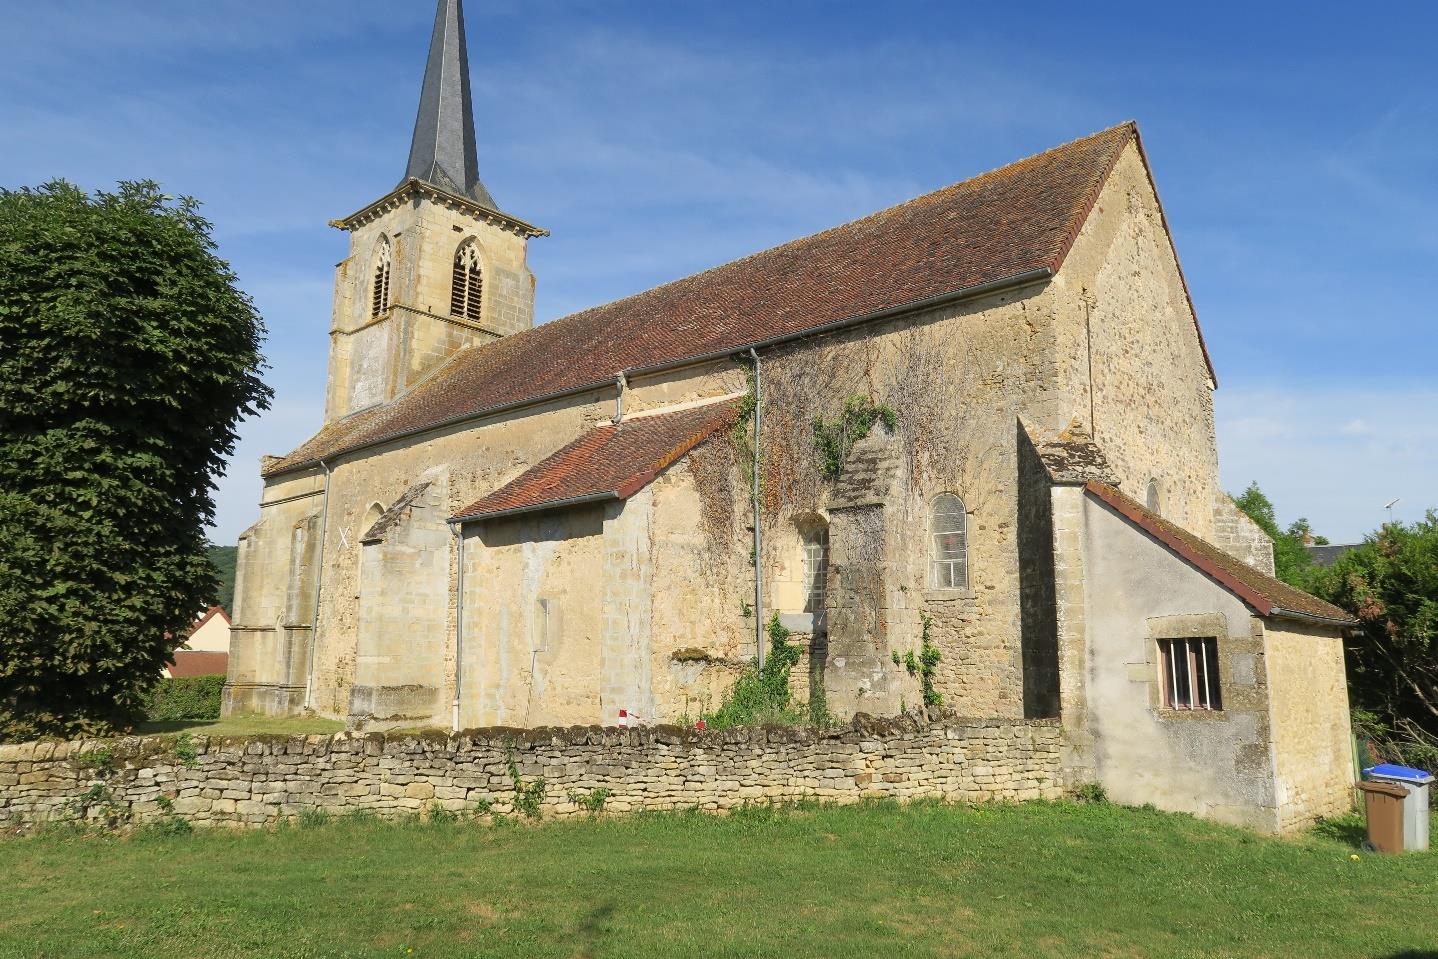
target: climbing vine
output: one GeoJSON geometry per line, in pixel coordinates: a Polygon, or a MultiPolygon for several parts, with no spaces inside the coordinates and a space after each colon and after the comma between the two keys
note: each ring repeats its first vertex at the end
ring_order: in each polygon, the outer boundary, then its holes
{"type": "Polygon", "coordinates": [[[943,698],[934,685],[934,674],[941,657],[940,650],[932,643],[931,630],[934,621],[932,616],[925,612],[921,612],[921,644],[918,652],[911,650],[902,656],[896,651],[891,654],[894,664],[904,666],[909,675],[914,676],[920,680],[923,701],[926,706],[938,706],[943,704],[943,698]]]}
{"type": "Polygon", "coordinates": [[[898,422],[898,415],[894,409],[884,404],[877,404],[868,395],[853,395],[846,400],[840,414],[829,421],[817,416],[813,422],[814,446],[818,459],[818,467],[825,479],[836,479],[842,471],[844,462],[855,443],[868,436],[876,422],[882,421],[889,432],[895,432],[898,422]]]}
{"type": "Polygon", "coordinates": [[[801,649],[788,641],[791,633],[774,613],[767,625],[770,647],[762,668],[754,661],[740,675],[715,711],[703,717],[707,727],[718,729],[752,725],[790,725],[804,723],[806,714],[792,703],[789,681],[792,668],[800,659],[801,649]]]}

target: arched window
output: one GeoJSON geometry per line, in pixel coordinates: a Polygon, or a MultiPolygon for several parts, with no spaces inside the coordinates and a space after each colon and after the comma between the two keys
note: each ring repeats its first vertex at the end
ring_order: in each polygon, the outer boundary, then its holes
{"type": "Polygon", "coordinates": [[[454,259],[450,310],[452,316],[478,321],[481,315],[482,271],[475,240],[469,239],[460,245],[454,259]]]}
{"type": "Polygon", "coordinates": [[[932,534],[931,585],[937,589],[961,589],[967,587],[968,581],[966,515],[962,499],[954,494],[945,493],[937,497],[933,503],[931,528],[932,534]]]}
{"type": "Polygon", "coordinates": [[[375,501],[368,509],[359,527],[359,537],[361,542],[383,515],[385,511],[383,506],[379,503],[375,501]]]}
{"type": "Polygon", "coordinates": [[[1159,513],[1161,505],[1159,481],[1155,478],[1151,478],[1147,485],[1145,506],[1152,512],[1159,513]]]}
{"type": "Polygon", "coordinates": [[[391,245],[388,238],[382,236],[376,246],[372,279],[371,304],[371,318],[378,317],[387,310],[390,304],[390,284],[392,257],[391,245]]]}
{"type": "Polygon", "coordinates": [[[805,597],[804,612],[811,614],[813,618],[813,634],[826,633],[826,591],[829,549],[827,525],[817,524],[803,530],[804,561],[803,566],[805,597]]]}

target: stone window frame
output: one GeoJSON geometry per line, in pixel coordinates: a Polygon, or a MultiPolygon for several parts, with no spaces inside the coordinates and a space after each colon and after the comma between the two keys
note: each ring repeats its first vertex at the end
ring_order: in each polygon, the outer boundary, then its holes
{"type": "Polygon", "coordinates": [[[452,262],[451,291],[449,312],[451,317],[472,322],[479,322],[483,315],[484,276],[486,272],[483,250],[476,236],[468,236],[457,245],[452,262]],[[468,263],[462,263],[467,253],[468,263]]]}
{"type": "Polygon", "coordinates": [[[391,308],[391,279],[393,263],[393,246],[388,236],[382,233],[376,242],[371,258],[370,281],[370,319],[379,318],[391,308]]]}
{"type": "Polygon", "coordinates": [[[779,615],[782,624],[793,632],[812,635],[827,632],[827,576],[830,555],[829,518],[823,511],[802,511],[793,515],[780,536],[782,543],[778,548],[786,560],[782,567],[775,567],[771,572],[771,585],[777,585],[781,568],[794,570],[784,582],[801,586],[801,598],[796,603],[792,592],[782,606],[777,595],[773,595],[773,611],[779,615]],[[824,572],[824,581],[817,593],[812,579],[816,557],[824,572]],[[815,609],[815,599],[821,599],[823,604],[819,609],[815,609]],[[818,556],[813,552],[816,547],[822,552],[818,556]]]}
{"type": "Polygon", "coordinates": [[[1152,617],[1146,621],[1147,635],[1145,642],[1147,686],[1150,711],[1163,721],[1191,721],[1224,720],[1230,715],[1230,688],[1232,680],[1229,658],[1232,652],[1227,616],[1220,612],[1152,617]],[[1180,639],[1213,639],[1217,647],[1218,691],[1220,706],[1216,709],[1176,709],[1164,705],[1163,680],[1163,665],[1160,658],[1160,641],[1180,639]]]}
{"type": "Polygon", "coordinates": [[[928,533],[927,592],[951,596],[961,596],[970,591],[971,569],[969,561],[968,513],[966,504],[962,496],[952,491],[943,491],[929,501],[928,520],[928,533]],[[958,555],[939,558],[939,536],[959,535],[961,544],[958,549],[958,555]],[[940,531],[938,527],[940,515],[960,517],[959,528],[940,531]],[[958,509],[940,513],[939,508],[947,499],[957,503],[958,509]],[[958,582],[954,574],[956,564],[961,564],[963,582],[958,582]],[[941,576],[940,567],[947,567],[947,577],[941,576]],[[947,586],[943,581],[944,577],[948,579],[947,586]]]}
{"type": "Polygon", "coordinates": [[[827,524],[815,525],[801,532],[803,547],[803,570],[805,593],[805,612],[811,616],[811,632],[816,633],[827,631],[827,573],[829,565],[829,529],[827,524]]]}

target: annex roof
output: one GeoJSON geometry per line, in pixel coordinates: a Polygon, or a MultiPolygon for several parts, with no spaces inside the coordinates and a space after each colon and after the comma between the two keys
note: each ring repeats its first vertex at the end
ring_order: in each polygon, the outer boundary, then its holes
{"type": "Polygon", "coordinates": [[[288,456],[268,461],[263,473],[273,475],[409,434],[558,395],[608,386],[618,374],[736,352],[767,340],[809,332],[1023,278],[1041,279],[1058,271],[1124,147],[1139,143],[1137,125],[1130,121],[857,220],[496,341],[462,350],[425,382],[387,404],[333,422],[288,456]]]}
{"type": "Polygon", "coordinates": [[[1358,621],[1345,611],[1260,571],[1153,512],[1110,485],[1091,480],[1085,485],[1087,491],[1149,534],[1190,565],[1198,569],[1241,600],[1259,616],[1322,621],[1344,626],[1356,625],[1358,621]]]}
{"type": "Polygon", "coordinates": [[[717,431],[730,427],[737,421],[742,399],[734,398],[668,413],[633,417],[616,424],[598,426],[495,491],[460,511],[455,521],[474,521],[562,506],[628,498],[653,481],[665,469],[717,431]]]}

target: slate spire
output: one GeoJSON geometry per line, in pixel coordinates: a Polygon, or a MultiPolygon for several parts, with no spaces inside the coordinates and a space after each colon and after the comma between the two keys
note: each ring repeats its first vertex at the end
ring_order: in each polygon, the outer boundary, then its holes
{"type": "Polygon", "coordinates": [[[499,208],[478,177],[475,134],[462,0],[439,0],[406,174],[452,193],[470,198],[495,211],[499,208]]]}

